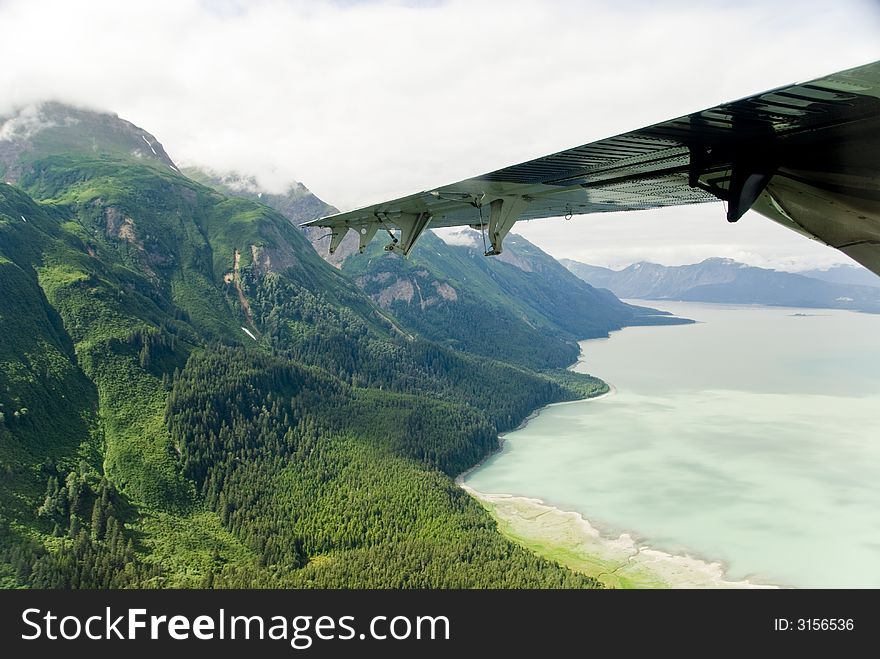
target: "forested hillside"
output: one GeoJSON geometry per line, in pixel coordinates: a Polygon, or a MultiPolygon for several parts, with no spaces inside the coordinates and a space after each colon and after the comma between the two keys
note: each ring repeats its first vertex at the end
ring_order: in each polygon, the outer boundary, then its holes
{"type": "MultiPolygon", "coordinates": [[[[566,367],[577,359],[577,340],[608,336],[608,332],[626,326],[685,322],[657,310],[626,304],[607,291],[593,288],[523,237],[511,233],[501,256],[485,258],[480,232],[464,227],[425,232],[408,258],[383,250],[388,237],[380,233],[362,254],[358,253],[358,239],[351,231],[333,255],[328,252],[328,232],[316,226],[304,229],[319,255],[338,267],[381,308],[390,311],[403,326],[427,338],[454,349],[542,369],[566,367]]],[[[263,190],[255,179],[230,172],[225,174],[189,168],[186,173],[224,193],[256,200],[277,210],[296,224],[336,211],[298,184],[282,195],[263,190]]]]}
{"type": "Polygon", "coordinates": [[[604,383],[518,360],[516,354],[488,360],[483,352],[432,334],[365,295],[349,276],[320,259],[304,234],[280,213],[252,200],[229,197],[183,176],[153,136],[112,116],[73,110],[54,104],[38,109],[22,131],[5,121],[0,156],[6,184],[0,184],[0,466],[0,584],[9,587],[248,587],[593,587],[597,583],[538,558],[501,537],[488,513],[453,484],[452,478],[497,447],[497,433],[514,427],[536,406],[604,391],[604,383]]]}

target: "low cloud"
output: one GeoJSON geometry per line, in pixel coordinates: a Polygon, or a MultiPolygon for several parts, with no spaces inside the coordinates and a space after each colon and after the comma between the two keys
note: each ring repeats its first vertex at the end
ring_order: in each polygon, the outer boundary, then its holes
{"type": "Polygon", "coordinates": [[[5,120],[0,120],[0,141],[7,141],[26,140],[43,129],[57,126],[56,122],[44,116],[40,105],[33,104],[16,109],[16,114],[5,120]]]}

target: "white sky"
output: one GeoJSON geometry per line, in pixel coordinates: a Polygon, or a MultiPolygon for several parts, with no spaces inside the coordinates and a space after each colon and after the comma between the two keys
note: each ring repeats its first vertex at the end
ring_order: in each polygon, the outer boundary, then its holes
{"type": "MultiPolygon", "coordinates": [[[[880,3],[866,0],[802,1],[552,1],[324,2],[155,0],[151,2],[0,0],[0,90],[0,115],[31,102],[51,98],[116,112],[156,135],[175,160],[255,174],[265,186],[277,190],[294,178],[343,210],[436,186],[785,84],[880,59],[880,3]]],[[[846,261],[846,257],[752,215],[729,227],[719,205],[524,223],[515,229],[554,255],[617,266],[644,259],[674,264],[718,255],[793,269],[846,261]]]]}

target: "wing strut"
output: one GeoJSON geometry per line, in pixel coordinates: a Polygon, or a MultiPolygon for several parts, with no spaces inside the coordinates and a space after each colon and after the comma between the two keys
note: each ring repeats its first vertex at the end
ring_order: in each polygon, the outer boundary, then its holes
{"type": "Polygon", "coordinates": [[[402,214],[398,217],[394,218],[393,222],[400,228],[400,239],[392,238],[392,242],[385,246],[386,251],[401,251],[405,257],[407,256],[430,222],[432,215],[427,212],[422,212],[417,214],[402,214]]]}
{"type": "Polygon", "coordinates": [[[359,237],[359,253],[363,253],[365,249],[375,235],[379,227],[378,223],[372,222],[374,223],[367,223],[362,225],[357,229],[359,237]]]}
{"type": "Polygon", "coordinates": [[[342,227],[334,227],[332,228],[329,253],[333,254],[339,246],[347,233],[348,233],[349,227],[344,226],[342,227]]]}
{"type": "Polygon", "coordinates": [[[491,249],[484,254],[488,256],[498,255],[502,253],[502,241],[528,206],[529,201],[523,197],[507,197],[495,199],[490,203],[489,234],[491,249]]]}

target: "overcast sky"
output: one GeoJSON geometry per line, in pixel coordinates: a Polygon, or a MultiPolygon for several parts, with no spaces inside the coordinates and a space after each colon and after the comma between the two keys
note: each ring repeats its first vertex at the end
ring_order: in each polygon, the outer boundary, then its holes
{"type": "MultiPolygon", "coordinates": [[[[266,187],[278,189],[294,178],[337,207],[347,209],[451,182],[778,86],[880,59],[880,4],[869,0],[802,1],[550,1],[316,2],[278,1],[68,2],[0,0],[0,115],[32,102],[50,98],[116,112],[156,135],[174,160],[255,174],[266,187]]],[[[553,254],[616,267],[644,258],[674,265],[717,255],[793,269],[846,261],[846,257],[751,214],[729,227],[718,204],[689,208],[522,223],[515,229],[553,254]]]]}

